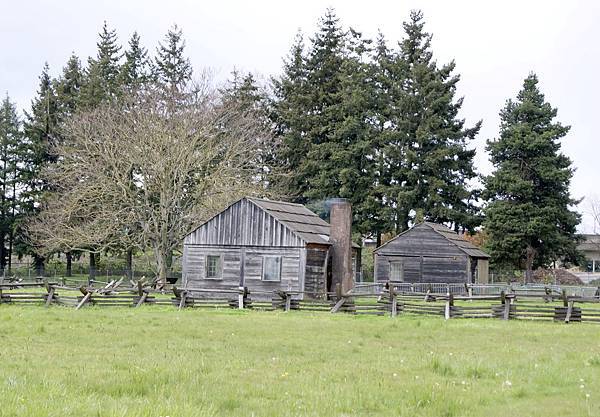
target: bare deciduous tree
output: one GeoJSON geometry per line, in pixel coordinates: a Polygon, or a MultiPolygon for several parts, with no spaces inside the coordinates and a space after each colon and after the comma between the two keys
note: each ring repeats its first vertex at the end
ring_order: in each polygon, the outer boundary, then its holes
{"type": "Polygon", "coordinates": [[[63,127],[66,140],[56,149],[61,160],[47,171],[46,177],[56,191],[48,199],[46,208],[30,226],[31,234],[38,243],[49,251],[59,248],[101,250],[126,247],[151,248],[154,252],[158,277],[163,283],[167,275],[170,254],[179,247],[185,234],[229,203],[243,195],[259,192],[261,187],[255,178],[264,169],[257,161],[269,135],[264,126],[251,112],[244,111],[232,102],[222,102],[206,82],[184,93],[151,88],[136,92],[121,100],[75,116],[63,127]]]}

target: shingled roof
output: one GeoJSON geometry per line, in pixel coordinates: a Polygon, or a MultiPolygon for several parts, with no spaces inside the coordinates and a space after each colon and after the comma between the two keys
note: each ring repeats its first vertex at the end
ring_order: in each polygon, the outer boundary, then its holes
{"type": "MultiPolygon", "coordinates": [[[[427,222],[422,222],[412,227],[425,225],[429,227],[442,236],[448,241],[459,248],[463,252],[469,256],[475,258],[490,258],[490,255],[489,255],[467,240],[463,237],[446,226],[442,224],[427,222]]],[[[398,238],[412,229],[412,228],[395,237],[381,246],[374,250],[377,251],[388,243],[398,238]]]]}
{"type": "MultiPolygon", "coordinates": [[[[264,210],[295,233],[307,243],[325,244],[329,244],[330,225],[316,214],[301,204],[269,200],[251,197],[246,198],[264,210]]],[[[359,247],[359,246],[353,243],[353,247],[359,247]]]]}
{"type": "Polygon", "coordinates": [[[457,233],[445,226],[446,225],[429,222],[424,222],[424,224],[430,227],[449,241],[457,246],[464,252],[468,255],[472,257],[481,258],[488,258],[491,256],[486,253],[457,233]]]}

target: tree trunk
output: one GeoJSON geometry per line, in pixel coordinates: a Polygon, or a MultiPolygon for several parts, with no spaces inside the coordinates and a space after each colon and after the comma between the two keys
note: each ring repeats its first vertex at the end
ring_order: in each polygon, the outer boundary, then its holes
{"type": "Polygon", "coordinates": [[[34,264],[37,278],[38,277],[43,277],[44,273],[45,273],[44,266],[44,261],[45,261],[44,257],[38,255],[34,255],[34,264]]]}
{"type": "Polygon", "coordinates": [[[158,265],[158,274],[157,287],[161,287],[165,285],[167,281],[166,281],[168,274],[168,269],[169,271],[168,265],[169,251],[158,249],[155,251],[158,265]]]}
{"type": "Polygon", "coordinates": [[[382,236],[381,232],[377,232],[376,237],[376,247],[382,246],[381,245],[382,236]]]}
{"type": "Polygon", "coordinates": [[[7,271],[8,275],[11,275],[12,271],[12,258],[13,248],[14,234],[11,230],[11,232],[9,235],[9,244],[7,260],[7,271]]]}
{"type": "Polygon", "coordinates": [[[6,263],[6,257],[5,240],[5,234],[4,232],[0,232],[0,275],[5,271],[6,263]]]}
{"type": "Polygon", "coordinates": [[[535,257],[535,249],[530,245],[528,245],[526,251],[526,265],[525,284],[531,283],[533,279],[533,264],[535,257]]]}
{"type": "Polygon", "coordinates": [[[133,280],[133,248],[132,250],[131,248],[127,250],[126,257],[126,275],[129,280],[133,280]]]}
{"type": "Polygon", "coordinates": [[[89,254],[89,277],[88,279],[90,286],[96,275],[96,258],[95,253],[91,252],[89,254]]]}
{"type": "Polygon", "coordinates": [[[72,275],[72,255],[71,251],[69,251],[65,253],[66,257],[66,269],[65,276],[67,277],[71,277],[72,275]]]}

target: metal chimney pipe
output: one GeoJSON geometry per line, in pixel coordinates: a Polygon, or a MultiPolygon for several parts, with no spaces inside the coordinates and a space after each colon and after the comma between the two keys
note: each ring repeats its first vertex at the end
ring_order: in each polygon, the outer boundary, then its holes
{"type": "Polygon", "coordinates": [[[332,286],[331,290],[335,290],[337,283],[341,284],[342,291],[346,292],[353,288],[354,284],[354,278],[352,272],[352,248],[351,235],[352,217],[351,204],[345,199],[334,199],[330,201],[331,205],[330,216],[330,242],[332,246],[332,286]]]}

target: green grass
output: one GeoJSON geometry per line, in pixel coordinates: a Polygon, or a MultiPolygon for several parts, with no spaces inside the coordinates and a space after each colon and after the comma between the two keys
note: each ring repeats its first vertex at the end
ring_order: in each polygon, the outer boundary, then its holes
{"type": "Polygon", "coordinates": [[[395,416],[600,416],[600,325],[490,320],[443,320],[437,317],[358,317],[325,313],[178,310],[159,307],[86,309],[79,311],[60,307],[0,306],[0,416],[395,416]]]}

